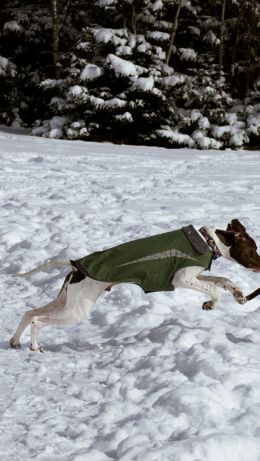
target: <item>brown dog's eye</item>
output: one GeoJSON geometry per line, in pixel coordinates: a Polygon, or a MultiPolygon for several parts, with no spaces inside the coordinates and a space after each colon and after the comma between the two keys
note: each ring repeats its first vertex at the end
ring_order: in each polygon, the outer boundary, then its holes
{"type": "Polygon", "coordinates": [[[244,233],[236,233],[234,234],[235,236],[236,242],[246,242],[248,239],[248,234],[244,233]]]}

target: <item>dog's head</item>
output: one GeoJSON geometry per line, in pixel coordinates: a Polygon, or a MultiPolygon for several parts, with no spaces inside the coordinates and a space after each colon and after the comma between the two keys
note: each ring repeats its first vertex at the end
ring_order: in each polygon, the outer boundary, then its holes
{"type": "Polygon", "coordinates": [[[255,242],[249,235],[246,231],[246,228],[242,225],[238,219],[233,219],[230,224],[228,224],[226,231],[224,231],[217,229],[216,233],[222,243],[229,247],[230,256],[240,264],[247,268],[260,273],[260,257],[257,253],[257,246],[255,242]]]}

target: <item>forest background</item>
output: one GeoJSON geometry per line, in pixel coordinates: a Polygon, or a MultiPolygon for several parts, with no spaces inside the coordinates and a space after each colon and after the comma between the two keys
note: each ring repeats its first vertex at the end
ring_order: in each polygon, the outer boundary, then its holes
{"type": "Polygon", "coordinates": [[[206,149],[214,149],[246,147],[253,148],[260,145],[260,5],[256,0],[46,0],[2,0],[0,10],[0,123],[8,125],[30,127],[33,134],[46,137],[170,147],[192,147],[206,149]]]}

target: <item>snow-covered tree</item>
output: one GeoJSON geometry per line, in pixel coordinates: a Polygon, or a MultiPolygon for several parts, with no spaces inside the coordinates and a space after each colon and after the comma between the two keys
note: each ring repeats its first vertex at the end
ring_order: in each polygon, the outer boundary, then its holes
{"type": "Polygon", "coordinates": [[[54,0],[47,2],[39,0],[36,9],[32,0],[4,0],[0,20],[0,90],[1,120],[9,124],[13,122],[34,125],[34,132],[39,135],[64,138],[171,146],[193,146],[201,148],[218,148],[257,145],[260,135],[259,118],[259,38],[260,8],[257,0],[154,0],[84,0],[54,0]]]}
{"type": "MultiPolygon", "coordinates": [[[[125,2],[97,1],[95,7],[99,20],[103,24],[96,26],[89,26],[84,29],[74,51],[71,55],[71,66],[62,95],[51,100],[51,106],[54,110],[54,116],[58,115],[62,104],[64,117],[63,134],[71,139],[77,138],[99,140],[107,140],[115,142],[175,145],[183,144],[183,138],[177,138],[177,124],[179,117],[174,100],[174,88],[183,84],[185,79],[165,63],[169,33],[159,29],[158,14],[162,13],[163,3],[146,1],[142,2],[129,1],[125,2]],[[167,130],[176,132],[175,137],[164,136],[167,130]],[[112,13],[116,13],[116,18],[112,13]]],[[[46,89],[51,86],[46,81],[46,89]]],[[[41,128],[37,128],[36,133],[40,132],[41,128]]]]}

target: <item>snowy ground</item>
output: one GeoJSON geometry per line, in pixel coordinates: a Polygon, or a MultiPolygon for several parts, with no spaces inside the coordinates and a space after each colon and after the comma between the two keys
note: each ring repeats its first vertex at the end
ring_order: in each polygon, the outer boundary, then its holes
{"type": "MultiPolygon", "coordinates": [[[[1,293],[0,384],[1,419],[0,426],[0,461],[34,460],[43,461],[193,461],[260,461],[260,298],[241,307],[225,292],[218,310],[211,312],[201,311],[201,303],[206,299],[202,294],[186,290],[145,295],[136,285],[120,285],[101,298],[87,320],[73,327],[44,329],[39,336],[46,349],[43,354],[29,352],[29,331],[24,334],[22,351],[11,350],[7,343],[24,311],[52,299],[61,286],[64,273],[61,269],[40,273],[26,280],[14,277],[17,270],[28,270],[51,257],[77,258],[90,252],[132,239],[175,229],[187,224],[225,226],[231,218],[239,217],[260,244],[260,175],[259,152],[206,152],[187,150],[174,151],[152,148],[50,140],[1,131],[0,136],[1,184],[0,232],[1,236],[1,261],[0,284],[1,293]]],[[[260,285],[260,276],[220,259],[211,272],[231,277],[248,293],[260,285]]]]}

